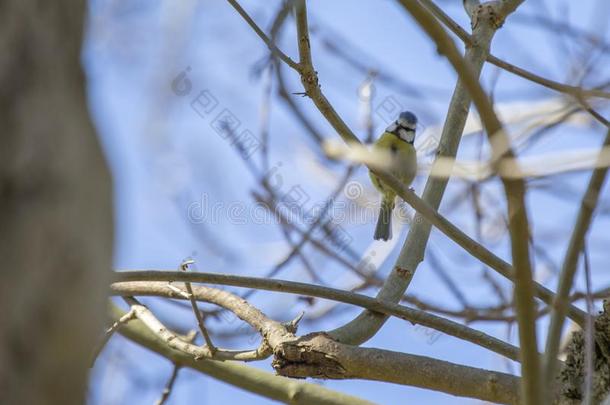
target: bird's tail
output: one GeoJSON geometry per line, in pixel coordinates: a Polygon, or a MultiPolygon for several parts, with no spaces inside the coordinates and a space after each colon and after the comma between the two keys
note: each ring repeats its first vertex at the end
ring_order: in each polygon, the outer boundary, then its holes
{"type": "Polygon", "coordinates": [[[394,201],[389,201],[384,198],[381,202],[381,206],[376,227],[375,229],[374,238],[376,240],[381,240],[386,241],[392,238],[391,218],[394,205],[394,201]]]}

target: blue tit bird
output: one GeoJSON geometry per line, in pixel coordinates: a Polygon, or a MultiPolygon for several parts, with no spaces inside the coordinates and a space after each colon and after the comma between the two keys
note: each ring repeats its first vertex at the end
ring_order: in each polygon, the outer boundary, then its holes
{"type": "MultiPolygon", "coordinates": [[[[388,167],[388,171],[404,184],[408,186],[412,183],[417,171],[417,158],[416,151],[414,147],[414,141],[417,123],[417,118],[412,112],[406,111],[400,114],[397,120],[388,126],[385,131],[373,145],[373,151],[389,151],[391,157],[388,167]]],[[[373,184],[381,195],[381,202],[380,211],[374,235],[374,240],[382,240],[386,241],[392,238],[391,219],[393,210],[395,206],[395,200],[396,194],[390,187],[385,185],[376,175],[371,172],[370,177],[373,184]]]]}

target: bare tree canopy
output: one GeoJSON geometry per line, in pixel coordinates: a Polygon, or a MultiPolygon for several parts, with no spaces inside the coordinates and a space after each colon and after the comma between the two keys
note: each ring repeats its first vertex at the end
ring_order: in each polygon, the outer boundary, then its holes
{"type": "Polygon", "coordinates": [[[247,0],[185,2],[89,2],[89,6],[10,1],[2,6],[3,32],[0,42],[8,58],[0,66],[5,148],[1,148],[3,295],[1,401],[5,403],[171,403],[228,402],[311,404],[475,403],[528,404],[601,404],[610,402],[610,279],[607,275],[610,211],[606,178],[610,160],[610,31],[610,3],[600,0],[590,2],[503,0],[433,0],[355,1],[283,0],[265,3],[247,0]],[[113,173],[113,191],[105,160],[113,173]]]}

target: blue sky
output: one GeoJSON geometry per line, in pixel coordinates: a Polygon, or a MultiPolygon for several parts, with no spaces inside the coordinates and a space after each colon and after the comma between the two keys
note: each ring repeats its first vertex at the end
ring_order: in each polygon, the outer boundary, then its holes
{"type": "MultiPolygon", "coordinates": [[[[287,251],[278,225],[230,219],[226,215],[213,224],[192,216],[194,207],[220,205],[254,209],[251,194],[257,183],[232,145],[213,130],[215,114],[226,109],[240,121],[239,131],[261,132],[261,101],[266,95],[267,73],[254,73],[269,52],[225,0],[167,2],[98,0],[90,2],[90,23],[82,57],[89,81],[89,106],[115,180],[115,264],[118,269],[175,269],[185,257],[195,257],[197,270],[263,276],[287,251]],[[218,103],[212,114],[200,116],[190,105],[204,90],[218,103]],[[181,97],[172,91],[172,80],[187,69],[192,91],[181,97]]],[[[344,38],[366,66],[388,72],[415,87],[424,97],[402,92],[378,82],[372,107],[377,108],[390,97],[419,115],[424,129],[441,125],[455,82],[455,74],[408,15],[393,1],[311,1],[309,5],[313,55],[324,92],[357,136],[364,137],[357,91],[366,76],[324,48],[323,36],[344,38]]],[[[608,15],[604,0],[580,2],[527,2],[496,36],[492,48],[496,55],[557,81],[573,81],[572,68],[585,47],[572,45],[562,34],[551,33],[516,17],[541,15],[548,4],[550,18],[563,18],[576,28],[603,31],[606,42],[610,39],[598,15],[608,15]]],[[[315,145],[276,95],[274,85],[270,111],[270,163],[281,177],[283,192],[298,184],[310,198],[308,207],[324,201],[342,174],[341,164],[325,165],[315,145]]],[[[171,363],[115,336],[92,373],[91,404],[150,403],[158,397],[171,371],[171,363]]],[[[445,335],[431,342],[429,332],[393,318],[366,346],[403,351],[506,372],[506,362],[495,355],[445,335]]],[[[575,203],[536,189],[527,196],[534,237],[558,265],[563,255],[576,212],[575,203]]],[[[429,244],[471,303],[488,304],[492,293],[481,281],[481,266],[436,230],[429,244]]],[[[473,401],[408,387],[364,381],[327,381],[320,384],[384,404],[405,402],[465,404],[473,401]]],[[[262,405],[270,401],[184,369],[169,403],[213,403],[242,400],[262,405]]],[[[495,101],[510,110],[513,103],[535,103],[559,99],[557,94],[489,66],[483,71],[482,82],[487,89],[498,78],[494,87],[495,101]]],[[[586,122],[566,125],[551,132],[526,154],[534,155],[600,145],[603,132],[597,124],[586,122]]],[[[456,307],[457,302],[425,260],[408,291],[441,304],[456,307]]],[[[293,318],[305,305],[294,296],[255,294],[253,302],[279,321],[293,318]]],[[[593,270],[607,262],[608,216],[599,216],[589,236],[593,270]]],[[[343,224],[352,239],[349,248],[363,256],[372,249],[381,252],[388,246],[371,245],[373,224],[343,224]]],[[[312,252],[310,258],[326,283],[340,285],[354,281],[345,269],[312,252]]],[[[193,328],[192,314],[173,305],[148,300],[164,321],[175,327],[193,328]]],[[[280,2],[242,1],[242,5],[262,27],[268,28],[280,2]]],[[[445,203],[440,210],[469,234],[474,235],[473,215],[467,206],[447,207],[445,203]]],[[[293,97],[326,139],[338,138],[307,98],[293,97]]],[[[303,324],[303,332],[335,327],[352,318],[358,309],[344,308],[328,320],[303,324]]],[[[579,197],[589,175],[578,173],[548,178],[579,197]]],[[[290,19],[281,34],[280,47],[296,59],[295,32],[290,19]]],[[[515,331],[507,335],[505,326],[479,322],[473,326],[515,343],[515,331]]],[[[556,282],[552,269],[537,257],[536,268],[539,279],[554,289],[556,282]]],[[[469,25],[458,1],[438,3],[464,27],[469,25]]],[[[310,281],[297,261],[285,269],[278,277],[310,281]]],[[[365,169],[359,168],[352,179],[362,184],[365,197],[375,200],[365,169]]],[[[499,256],[510,260],[505,234],[488,246],[499,256]]],[[[465,137],[459,156],[476,156],[477,136],[465,137]]],[[[284,69],[288,88],[294,92],[303,91],[297,75],[284,69]]],[[[381,264],[379,272],[386,275],[399,250],[396,245],[381,264]]],[[[445,202],[462,191],[464,182],[451,181],[445,202]]],[[[484,186],[489,197],[502,200],[501,187],[492,183],[484,186]]],[[[598,270],[595,275],[596,287],[606,286],[610,277],[598,270]]],[[[251,344],[247,339],[232,339],[221,343],[239,348],[251,344]]],[[[593,86],[607,80],[602,71],[585,82],[593,86]]],[[[374,115],[376,134],[386,126],[381,115],[374,115]]],[[[219,330],[229,331],[237,325],[211,324],[219,330]]],[[[413,186],[420,193],[425,179],[421,176],[413,186]]],[[[607,55],[598,60],[598,67],[607,63],[607,55]]],[[[256,365],[270,370],[267,361],[256,365]]],[[[406,226],[397,240],[404,240],[406,226]]]]}

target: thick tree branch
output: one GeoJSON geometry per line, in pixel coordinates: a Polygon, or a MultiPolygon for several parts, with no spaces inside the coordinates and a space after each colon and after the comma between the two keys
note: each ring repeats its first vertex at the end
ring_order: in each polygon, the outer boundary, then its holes
{"type": "MultiPolygon", "coordinates": [[[[330,390],[324,387],[274,375],[259,369],[232,362],[225,362],[198,360],[183,352],[171,348],[157,336],[153,333],[140,320],[134,320],[119,330],[120,334],[137,343],[169,359],[175,364],[202,372],[214,378],[237,387],[286,404],[305,405],[313,404],[330,405],[371,405],[370,402],[348,395],[330,390]]],[[[111,318],[116,321],[125,313],[115,306],[111,306],[110,311],[111,318]]]]}
{"type": "MultiPolygon", "coordinates": [[[[522,373],[522,398],[525,404],[537,404],[542,402],[541,375],[537,347],[535,322],[536,318],[534,298],[534,286],[529,255],[529,229],[526,209],[524,204],[525,186],[522,179],[509,179],[501,177],[505,189],[508,205],[509,226],[515,282],[514,293],[519,329],[519,335],[521,347],[522,373]]],[[[440,52],[445,55],[463,81],[478,111],[492,147],[492,157],[494,161],[504,157],[514,157],[509,141],[491,103],[468,64],[461,56],[456,46],[434,17],[427,12],[418,2],[400,1],[421,27],[436,44],[440,52]]],[[[477,15],[470,18],[479,26],[485,19],[491,24],[502,24],[504,16],[499,15],[501,2],[487,2],[476,9],[477,15]]]]}
{"type": "MultiPolygon", "coordinates": [[[[184,297],[164,287],[164,283],[152,283],[152,281],[184,281],[236,286],[312,296],[359,306],[374,311],[390,315],[437,330],[488,349],[518,362],[518,348],[486,334],[447,319],[418,310],[395,304],[383,302],[377,299],[358,294],[327,287],[283,280],[249,277],[211,273],[184,273],[160,271],[126,271],[114,273],[117,281],[111,285],[111,290],[115,293],[123,295],[153,295],[184,299],[184,297]]],[[[280,340],[285,338],[279,331],[279,327],[257,310],[253,308],[254,313],[244,313],[244,301],[232,294],[215,289],[193,286],[194,298],[217,304],[231,311],[254,327],[266,339],[280,340]],[[229,306],[224,295],[240,300],[229,306]]]]}
{"type": "MultiPolygon", "coordinates": [[[[519,379],[511,375],[459,365],[435,359],[378,349],[357,347],[341,344],[329,338],[326,334],[316,333],[299,338],[288,332],[285,326],[277,324],[281,332],[268,340],[275,356],[273,366],[280,375],[296,378],[312,377],[330,379],[363,379],[388,382],[430,389],[454,395],[510,404],[517,402],[519,379]]],[[[163,347],[162,354],[169,358],[178,366],[186,366],[194,368],[199,364],[206,365],[212,362],[193,357],[190,349],[185,351],[154,332],[158,326],[150,328],[130,336],[129,331],[139,327],[138,321],[133,321],[119,331],[138,342],[148,337],[140,334],[152,335],[163,347]],[[168,349],[177,355],[167,356],[168,349]]],[[[266,381],[261,388],[266,392],[262,395],[270,396],[270,381],[266,381]]],[[[140,306],[134,299],[129,299],[136,313],[140,312],[140,306]]],[[[113,309],[113,316],[122,317],[120,310],[113,309]]],[[[146,318],[152,315],[147,310],[146,318]]],[[[153,348],[158,352],[162,348],[153,348]]],[[[142,321],[148,323],[149,319],[142,321]]]]}
{"type": "Polygon", "coordinates": [[[387,382],[435,390],[457,396],[473,398],[496,403],[515,404],[519,402],[519,378],[508,374],[474,368],[420,356],[377,349],[364,348],[342,344],[330,339],[325,333],[315,333],[283,344],[277,349],[274,367],[280,374],[300,378],[310,376],[329,379],[363,379],[387,382]]]}

